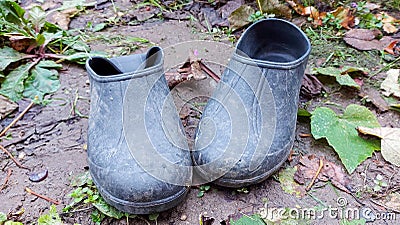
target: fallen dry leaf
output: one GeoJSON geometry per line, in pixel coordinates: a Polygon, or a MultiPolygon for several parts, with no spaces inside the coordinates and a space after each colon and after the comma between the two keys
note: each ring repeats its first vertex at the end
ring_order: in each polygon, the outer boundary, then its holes
{"type": "Polygon", "coordinates": [[[336,187],[350,194],[349,185],[350,181],[348,177],[342,168],[334,163],[327,160],[323,157],[319,158],[314,155],[305,155],[300,159],[297,171],[294,175],[294,180],[300,184],[304,184],[309,181],[311,181],[316,174],[318,170],[320,162],[320,158],[323,162],[323,166],[315,182],[321,181],[325,182],[329,181],[336,187]]]}
{"type": "Polygon", "coordinates": [[[8,99],[2,95],[0,95],[0,120],[4,118],[11,113],[16,109],[18,108],[18,104],[12,102],[8,99]]]}
{"type": "Polygon", "coordinates": [[[343,40],[349,45],[359,50],[382,50],[386,48],[394,39],[390,37],[385,36],[379,40],[375,39],[382,34],[377,30],[355,29],[353,29],[345,33],[343,40]]]}
{"type": "Polygon", "coordinates": [[[390,54],[395,55],[396,55],[400,54],[400,46],[398,46],[399,40],[393,40],[384,50],[390,54]]]}
{"type": "Polygon", "coordinates": [[[400,20],[397,19],[391,16],[385,12],[381,12],[375,15],[375,16],[377,19],[382,21],[383,25],[383,29],[385,32],[390,34],[395,33],[399,30],[398,29],[394,24],[400,22],[400,20]]]}
{"type": "Polygon", "coordinates": [[[388,96],[392,95],[398,97],[400,97],[400,85],[398,81],[398,79],[400,75],[400,69],[389,69],[391,70],[387,71],[387,75],[386,79],[382,82],[380,88],[385,91],[382,93],[386,96],[388,96]]]}
{"type": "Polygon", "coordinates": [[[363,87],[360,93],[359,94],[360,97],[365,98],[366,98],[371,101],[372,104],[376,106],[379,110],[381,112],[385,112],[389,110],[389,106],[386,101],[382,98],[380,94],[377,90],[373,88],[363,87]]]}
{"type": "Polygon", "coordinates": [[[358,127],[357,130],[362,134],[375,136],[381,139],[381,152],[384,159],[389,162],[397,166],[400,166],[400,128],[392,128],[386,127],[376,128],[358,127]]]}
{"type": "Polygon", "coordinates": [[[354,27],[355,23],[355,17],[354,17],[352,9],[345,7],[340,6],[335,10],[330,12],[335,18],[341,21],[341,25],[346,29],[351,29],[351,27],[354,27]]]}
{"type": "Polygon", "coordinates": [[[313,75],[309,74],[305,74],[303,81],[302,79],[301,92],[301,96],[306,98],[309,99],[310,99],[321,94],[323,92],[321,91],[326,91],[326,90],[322,83],[313,75]]]}
{"type": "Polygon", "coordinates": [[[354,29],[347,31],[344,35],[344,37],[349,38],[354,38],[362,40],[370,41],[375,39],[380,36],[382,36],[382,32],[377,29],[354,29]]]}
{"type": "Polygon", "coordinates": [[[71,9],[66,9],[62,11],[54,11],[49,17],[50,22],[52,22],[56,24],[61,28],[65,30],[68,30],[69,24],[71,20],[71,16],[72,18],[78,11],[78,9],[76,8],[69,8],[71,9]]]}
{"type": "Polygon", "coordinates": [[[396,192],[392,193],[390,193],[381,203],[387,207],[389,209],[393,210],[400,211],[400,193],[396,192]]]}
{"type": "Polygon", "coordinates": [[[278,0],[259,0],[258,3],[259,1],[263,13],[274,14],[277,16],[282,16],[288,19],[290,19],[292,18],[292,14],[290,9],[286,4],[282,3],[278,0]]]}
{"type": "Polygon", "coordinates": [[[234,11],[232,12],[228,18],[229,24],[229,26],[233,31],[242,28],[250,23],[249,19],[248,21],[249,16],[256,12],[255,11],[251,6],[246,5],[242,5],[234,11]]]}

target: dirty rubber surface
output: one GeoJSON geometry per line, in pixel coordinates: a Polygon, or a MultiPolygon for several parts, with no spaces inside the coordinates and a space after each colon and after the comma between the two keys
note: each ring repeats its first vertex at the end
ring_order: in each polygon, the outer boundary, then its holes
{"type": "MultiPolygon", "coordinates": [[[[58,200],[62,203],[57,206],[58,212],[72,200],[67,196],[72,190],[70,183],[71,178],[86,171],[87,166],[85,149],[88,119],[77,114],[87,116],[89,112],[89,87],[88,78],[83,66],[64,64],[60,77],[62,86],[57,93],[52,96],[53,101],[48,106],[34,106],[11,130],[13,138],[2,143],[6,147],[16,156],[25,155],[20,161],[35,172],[48,168],[49,174],[45,180],[37,183],[28,180],[29,171],[17,167],[4,154],[0,154],[0,181],[5,179],[8,167],[12,169],[9,185],[0,192],[0,211],[7,213],[17,211],[24,208],[25,212],[21,218],[25,224],[34,223],[40,215],[48,210],[50,203],[26,193],[24,189],[28,187],[36,192],[58,200]]],[[[249,194],[239,193],[234,190],[214,186],[201,198],[197,197],[198,189],[195,187],[191,189],[185,202],[173,209],[159,214],[157,225],[183,224],[194,225],[199,224],[199,214],[205,214],[214,218],[216,224],[229,217],[235,218],[243,214],[257,213],[267,199],[269,208],[294,207],[312,208],[323,203],[337,208],[337,198],[342,197],[348,201],[347,207],[363,207],[354,197],[339,190],[328,184],[313,189],[312,193],[300,199],[283,191],[276,177],[273,176],[260,184],[249,187],[249,194]],[[187,217],[184,221],[180,220],[183,215],[187,217]]],[[[209,35],[193,28],[189,21],[169,21],[148,23],[144,26],[113,27],[104,32],[105,35],[117,32],[121,35],[125,35],[146,38],[163,48],[181,42],[193,40],[212,40],[209,35]]],[[[373,181],[378,173],[391,178],[394,184],[400,184],[400,173],[398,168],[384,162],[379,151],[357,168],[351,177],[353,188],[360,188],[365,185],[373,185],[373,181]]],[[[297,126],[293,161],[284,163],[283,167],[291,167],[297,164],[300,154],[312,153],[326,158],[340,165],[339,159],[325,141],[316,141],[309,137],[304,138],[299,136],[300,133],[306,134],[310,133],[309,121],[299,118],[297,126]]],[[[215,83],[211,78],[199,82],[191,80],[181,84],[172,91],[178,105],[184,105],[176,95],[190,96],[190,91],[197,91],[205,95],[210,94],[215,83]]],[[[71,214],[62,214],[65,224],[94,224],[91,220],[89,210],[71,214]]],[[[395,111],[376,115],[382,126],[400,127],[400,116],[395,111]]],[[[352,103],[359,103],[358,99],[344,90],[333,94],[330,100],[345,106],[352,103]]],[[[198,114],[193,113],[192,119],[182,118],[189,134],[193,134],[198,114]]],[[[339,224],[338,220],[327,217],[323,219],[309,222],[313,224],[339,224]]],[[[396,221],[376,221],[370,224],[400,224],[400,217],[398,213],[396,221]]],[[[125,220],[106,219],[102,224],[126,224],[125,220]]],[[[105,50],[109,46],[93,43],[89,43],[95,50],[105,50]]],[[[230,49],[216,53],[222,58],[230,58],[230,49]]],[[[148,224],[138,219],[129,219],[130,224],[148,224]]],[[[19,102],[19,111],[23,110],[30,102],[19,102]]],[[[381,208],[365,200],[368,207],[375,209],[381,208]]],[[[2,120],[1,126],[6,126],[13,118],[2,120]]],[[[319,105],[322,100],[316,99],[313,103],[314,107],[319,105]]],[[[194,102],[204,102],[207,98],[193,99],[194,102]]],[[[187,105],[179,109],[184,115],[187,105]]],[[[138,49],[139,53],[145,49],[138,49]]],[[[149,224],[156,224],[153,220],[149,224]]]]}

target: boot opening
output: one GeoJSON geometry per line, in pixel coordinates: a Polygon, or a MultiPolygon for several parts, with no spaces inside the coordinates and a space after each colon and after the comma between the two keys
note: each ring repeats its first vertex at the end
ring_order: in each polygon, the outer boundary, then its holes
{"type": "Polygon", "coordinates": [[[163,54],[163,53],[160,47],[153,47],[147,52],[146,57],[145,68],[149,68],[157,65],[161,63],[162,62],[163,54]]]}
{"type": "Polygon", "coordinates": [[[274,19],[268,19],[259,22],[250,27],[243,35],[237,46],[236,53],[240,55],[254,59],[279,63],[289,63],[297,60],[307,55],[310,49],[310,44],[307,38],[300,29],[299,29],[294,25],[286,21],[274,19]]]}
{"type": "Polygon", "coordinates": [[[99,57],[93,57],[93,58],[88,61],[90,62],[88,62],[91,69],[97,74],[101,76],[107,76],[119,74],[123,74],[122,73],[112,62],[105,58],[99,57]]]}

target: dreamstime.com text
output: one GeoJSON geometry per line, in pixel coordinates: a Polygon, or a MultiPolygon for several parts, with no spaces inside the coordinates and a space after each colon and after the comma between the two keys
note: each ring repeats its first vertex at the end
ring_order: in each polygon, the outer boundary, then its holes
{"type": "Polygon", "coordinates": [[[363,218],[368,221],[383,220],[396,220],[396,213],[392,212],[379,212],[375,211],[370,208],[366,207],[360,208],[353,207],[349,207],[347,199],[340,197],[337,200],[337,205],[334,206],[330,205],[322,208],[313,207],[315,208],[295,208],[285,207],[279,208],[273,207],[269,207],[267,202],[264,207],[260,209],[260,214],[262,218],[272,221],[291,219],[302,220],[317,220],[325,218],[338,219],[357,220],[363,218]]]}

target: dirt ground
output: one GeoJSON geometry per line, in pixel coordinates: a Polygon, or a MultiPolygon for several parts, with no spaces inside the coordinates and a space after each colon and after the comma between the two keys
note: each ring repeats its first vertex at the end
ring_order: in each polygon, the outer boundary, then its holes
{"type": "MultiPolygon", "coordinates": [[[[0,211],[5,213],[26,210],[20,218],[26,224],[33,224],[41,214],[49,209],[50,203],[25,192],[25,186],[37,192],[62,202],[57,207],[59,213],[72,200],[68,195],[72,189],[70,182],[73,177],[87,171],[86,153],[87,129],[89,109],[89,81],[84,67],[65,63],[60,76],[62,87],[52,97],[53,101],[48,106],[34,106],[11,130],[14,138],[2,142],[3,146],[9,149],[27,167],[34,171],[48,170],[48,177],[43,181],[36,183],[29,181],[29,171],[18,167],[4,154],[0,154],[0,181],[6,178],[8,167],[12,169],[9,185],[0,192],[0,211]],[[76,110],[83,115],[79,116],[76,110]]],[[[159,215],[157,222],[150,220],[150,224],[170,225],[175,224],[182,224],[194,225],[199,224],[199,215],[204,214],[214,218],[217,225],[224,219],[238,217],[242,214],[257,214],[268,200],[268,208],[312,208],[318,206],[327,206],[338,207],[338,197],[346,198],[347,203],[346,207],[361,209],[368,207],[378,212],[386,212],[385,208],[369,201],[371,194],[363,191],[366,186],[373,187],[376,175],[380,173],[392,188],[400,186],[400,175],[399,168],[384,162],[380,152],[375,152],[373,157],[363,162],[351,176],[351,186],[356,190],[361,190],[363,197],[359,199],[337,189],[328,183],[313,188],[309,195],[299,198],[284,192],[276,176],[272,176],[263,183],[249,187],[249,193],[240,193],[234,190],[214,186],[201,198],[196,197],[199,191],[196,187],[191,189],[185,201],[177,207],[159,215]]],[[[165,21],[153,20],[137,26],[112,27],[98,33],[106,36],[119,35],[145,38],[157,45],[166,48],[178,43],[195,40],[212,40],[216,37],[205,32],[205,28],[196,22],[173,20],[165,21]]],[[[284,164],[283,168],[292,167],[297,164],[300,156],[309,153],[325,157],[338,165],[342,165],[333,149],[324,141],[317,141],[310,137],[301,137],[301,134],[311,133],[309,119],[299,118],[296,131],[293,160],[284,164]]],[[[186,81],[173,90],[179,109],[186,110],[178,96],[189,96],[196,92],[206,95],[211,94],[215,83],[211,78],[201,81],[186,81]]],[[[351,103],[360,104],[360,99],[356,94],[343,88],[332,93],[326,98],[314,98],[309,110],[328,102],[339,104],[341,107],[332,107],[337,111],[351,103]]],[[[381,114],[371,105],[367,105],[377,116],[381,126],[400,127],[400,115],[392,110],[381,114]]],[[[90,217],[91,209],[72,214],[61,214],[66,224],[94,224],[90,217]]],[[[226,37],[221,40],[231,47],[226,49],[208,49],[218,58],[227,60],[233,47],[226,37]]],[[[82,27],[83,21],[93,19],[93,15],[88,13],[73,20],[70,27],[82,27]]],[[[308,224],[339,224],[338,220],[327,217],[320,220],[311,220],[308,224]]],[[[400,214],[396,214],[396,220],[375,220],[369,224],[400,224],[400,214]]],[[[91,47],[96,50],[106,50],[113,47],[106,44],[90,42],[91,47]]],[[[124,219],[119,220],[107,219],[101,224],[127,224],[124,219]]],[[[197,121],[183,121],[189,133],[197,121]]],[[[137,219],[130,219],[128,224],[148,224],[148,222],[137,219]]],[[[30,103],[22,100],[19,104],[20,112],[30,103]]],[[[4,128],[13,118],[6,118],[0,122],[4,128]]],[[[311,57],[309,64],[316,63],[317,59],[311,57]]],[[[145,51],[145,47],[136,51],[145,51]]],[[[381,77],[377,76],[376,83],[381,77]]]]}

